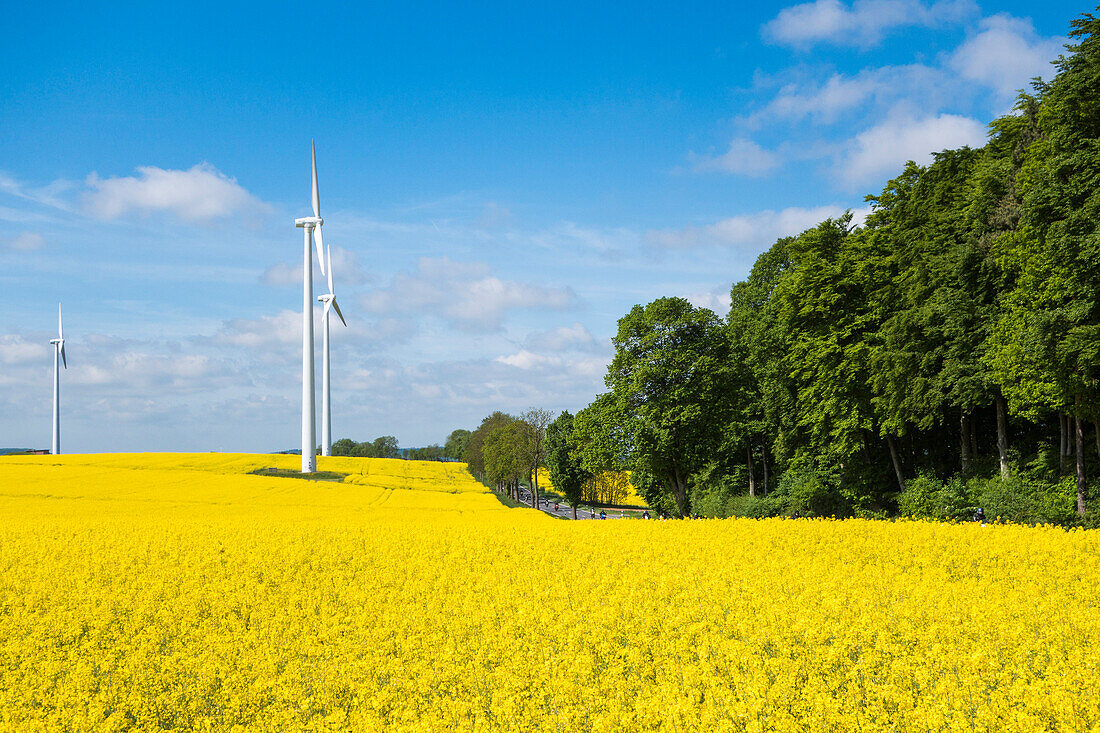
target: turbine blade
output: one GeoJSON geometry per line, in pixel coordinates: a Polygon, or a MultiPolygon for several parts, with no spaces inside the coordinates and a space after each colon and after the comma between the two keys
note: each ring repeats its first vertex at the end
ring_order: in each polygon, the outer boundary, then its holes
{"type": "Polygon", "coordinates": [[[59,321],[59,339],[63,339],[62,316],[61,303],[59,303],[58,315],[59,321]]]}
{"type": "Polygon", "coordinates": [[[321,275],[326,274],[325,262],[323,254],[324,250],[322,231],[322,225],[318,225],[314,227],[314,242],[318,259],[321,275]]]}
{"type": "Polygon", "coordinates": [[[327,298],[324,302],[324,307],[322,317],[322,321],[327,321],[328,315],[332,306],[332,300],[327,298]]]}
{"type": "Polygon", "coordinates": [[[315,149],[315,141],[311,141],[312,167],[312,206],[315,217],[320,217],[319,197],[317,171],[315,149]]]}
{"type": "Polygon", "coordinates": [[[60,345],[60,352],[64,366],[67,370],[67,363],[65,350],[63,342],[60,345]]]}
{"type": "Polygon", "coordinates": [[[327,267],[328,289],[330,294],[334,293],[333,287],[331,255],[331,242],[329,247],[326,251],[327,257],[327,267]]]}
{"type": "Polygon", "coordinates": [[[341,321],[345,327],[347,326],[346,322],[334,297],[330,301],[341,321]]]}

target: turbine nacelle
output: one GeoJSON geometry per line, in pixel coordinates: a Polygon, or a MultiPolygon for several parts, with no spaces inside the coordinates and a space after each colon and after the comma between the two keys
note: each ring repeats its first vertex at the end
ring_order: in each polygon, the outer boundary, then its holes
{"type": "Polygon", "coordinates": [[[331,293],[318,296],[317,300],[325,304],[323,314],[326,317],[330,309],[334,309],[344,326],[347,327],[346,321],[333,294],[331,293]]]}
{"type": "Polygon", "coordinates": [[[58,325],[59,335],[57,339],[51,339],[50,343],[56,347],[60,351],[60,355],[64,366],[67,370],[67,361],[64,346],[63,329],[61,308],[61,304],[59,302],[58,315],[58,325]]]}

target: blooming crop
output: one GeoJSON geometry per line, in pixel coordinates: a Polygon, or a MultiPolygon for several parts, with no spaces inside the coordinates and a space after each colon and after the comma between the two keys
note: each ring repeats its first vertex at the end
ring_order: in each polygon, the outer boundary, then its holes
{"type": "Polygon", "coordinates": [[[319,459],[319,469],[352,474],[342,483],[249,475],[265,466],[295,467],[297,456],[159,455],[4,457],[0,467],[0,730],[565,730],[832,731],[919,730],[1100,730],[1100,532],[1059,529],[904,522],[775,520],[568,522],[527,509],[506,509],[456,464],[347,458],[319,459]]]}

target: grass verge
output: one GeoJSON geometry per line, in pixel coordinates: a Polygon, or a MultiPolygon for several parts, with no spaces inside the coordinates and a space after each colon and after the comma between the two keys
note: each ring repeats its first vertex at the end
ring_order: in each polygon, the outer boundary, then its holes
{"type": "Polygon", "coordinates": [[[316,481],[341,481],[350,474],[327,471],[319,471],[311,473],[304,473],[290,469],[284,469],[272,467],[255,469],[249,473],[254,475],[271,476],[286,478],[292,478],[316,481]]]}

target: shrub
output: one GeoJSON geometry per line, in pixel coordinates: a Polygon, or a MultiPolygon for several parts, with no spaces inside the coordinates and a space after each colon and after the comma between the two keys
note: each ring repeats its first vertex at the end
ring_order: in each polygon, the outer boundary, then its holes
{"type": "Polygon", "coordinates": [[[838,472],[822,465],[809,457],[796,457],[780,480],[777,494],[785,499],[787,509],[808,516],[845,516],[850,514],[850,507],[840,491],[840,481],[838,472]]]}
{"type": "Polygon", "coordinates": [[[777,493],[772,493],[765,497],[743,495],[731,497],[726,503],[724,508],[725,516],[755,518],[762,518],[779,516],[788,513],[788,502],[786,497],[777,493]]]}

